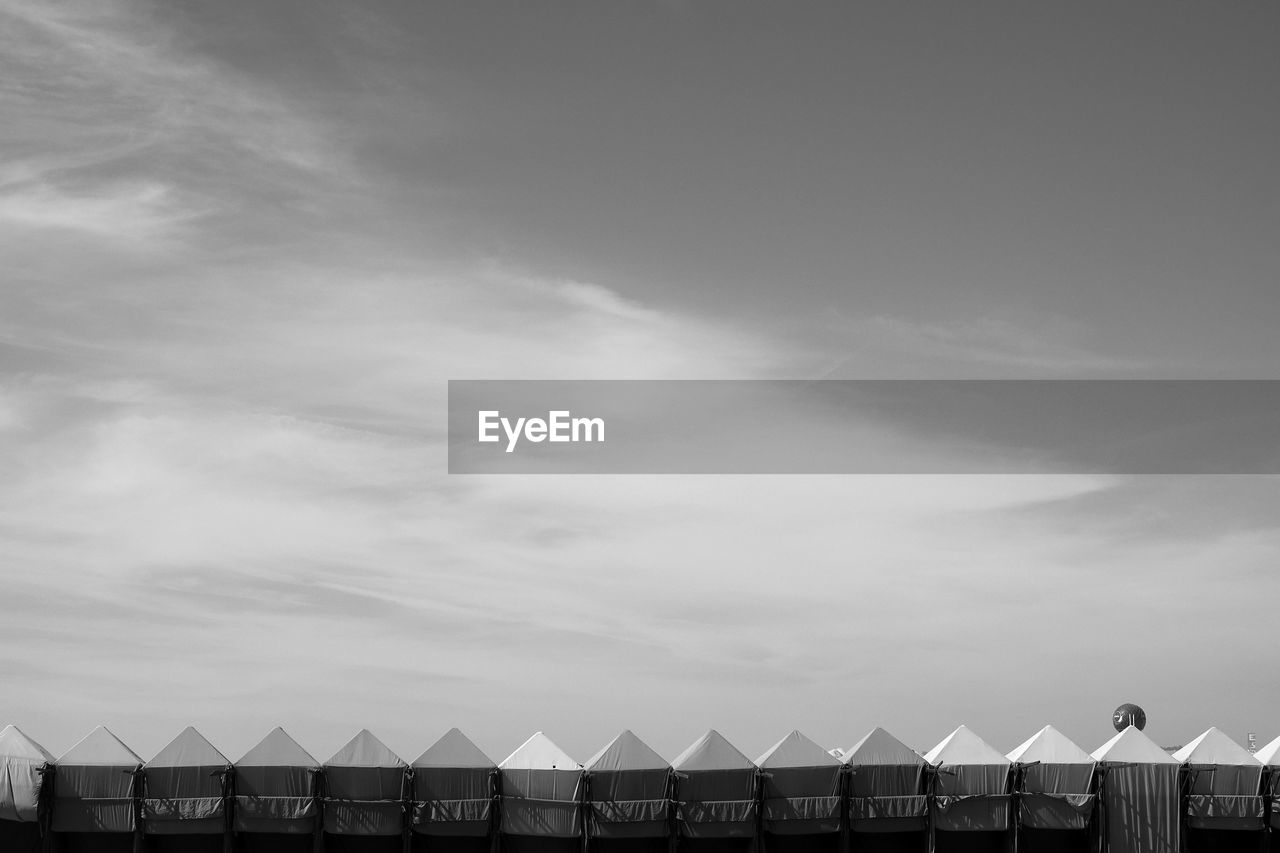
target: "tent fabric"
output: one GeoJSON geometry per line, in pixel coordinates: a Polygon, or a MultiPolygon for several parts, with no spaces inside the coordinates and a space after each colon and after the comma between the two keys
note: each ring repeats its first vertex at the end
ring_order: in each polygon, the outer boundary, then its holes
{"type": "Polygon", "coordinates": [[[317,826],[320,764],[280,728],[276,728],[235,764],[235,802],[234,827],[239,832],[297,834],[313,833],[317,826]]]}
{"type": "Polygon", "coordinates": [[[1128,726],[1092,754],[1102,769],[1099,796],[1103,809],[1104,836],[1108,853],[1177,853],[1180,848],[1179,783],[1179,762],[1134,726],[1128,726]]]}
{"type": "Polygon", "coordinates": [[[0,820],[16,822],[33,823],[39,819],[39,807],[46,780],[54,767],[54,758],[50,753],[15,726],[9,724],[0,733],[0,820]]]}
{"type": "Polygon", "coordinates": [[[1280,830],[1280,736],[1254,753],[1255,759],[1265,767],[1267,778],[1265,783],[1271,803],[1271,808],[1268,820],[1270,827],[1274,830],[1280,830]]]}
{"type": "Polygon", "coordinates": [[[626,729],[588,761],[585,768],[587,833],[594,838],[659,838],[668,836],[671,804],[669,797],[671,770],[670,764],[632,732],[626,729]]]}
{"type": "Polygon", "coordinates": [[[582,767],[541,732],[537,732],[499,764],[502,794],[501,831],[505,834],[549,838],[579,837],[582,833],[581,802],[584,780],[582,767]]]}
{"type": "Polygon", "coordinates": [[[91,832],[126,833],[135,831],[134,791],[142,760],[105,727],[98,727],[57,759],[51,828],[58,832],[91,832]]]}
{"type": "Polygon", "coordinates": [[[1082,830],[1087,828],[1095,806],[1094,782],[1096,763],[1088,753],[1052,726],[1046,726],[1006,756],[1019,767],[1017,777],[1018,821],[1021,826],[1032,829],[1082,830]]]}
{"type": "Polygon", "coordinates": [[[876,727],[845,753],[845,763],[849,770],[849,817],[851,831],[866,833],[922,831],[927,828],[928,799],[925,793],[929,764],[924,758],[881,727],[876,727]]]}
{"type": "Polygon", "coordinates": [[[675,812],[680,835],[691,838],[715,838],[754,837],[758,812],[756,802],[757,766],[718,733],[712,729],[696,741],[672,762],[676,783],[675,812]]]}
{"type": "Polygon", "coordinates": [[[194,728],[188,727],[144,765],[142,810],[145,832],[149,834],[213,834],[225,831],[227,811],[225,798],[231,763],[194,728]]]}
{"type": "Polygon", "coordinates": [[[1212,727],[1172,755],[1174,759],[1183,763],[1186,780],[1184,787],[1187,795],[1186,808],[1188,827],[1195,829],[1259,830],[1265,827],[1262,787],[1263,766],[1254,756],[1216,727],[1212,727]]]}
{"type": "Polygon", "coordinates": [[[405,822],[405,802],[407,798],[407,764],[368,730],[362,730],[324,764],[325,786],[323,821],[325,832],[337,835],[382,836],[402,834],[405,822]]]}
{"type": "Polygon", "coordinates": [[[935,829],[947,831],[978,831],[999,832],[1009,829],[1010,807],[1009,781],[1011,761],[966,727],[961,725],[923,757],[935,766],[932,820],[935,829]]]}
{"type": "Polygon", "coordinates": [[[488,835],[493,808],[494,775],[497,771],[496,764],[457,728],[452,728],[413,762],[413,800],[412,827],[414,831],[425,835],[478,836],[488,835]]]}
{"type": "Polygon", "coordinates": [[[802,835],[840,832],[842,799],[841,792],[842,762],[800,732],[794,730],[757,759],[756,763],[761,772],[761,816],[764,830],[777,834],[802,835]]]}

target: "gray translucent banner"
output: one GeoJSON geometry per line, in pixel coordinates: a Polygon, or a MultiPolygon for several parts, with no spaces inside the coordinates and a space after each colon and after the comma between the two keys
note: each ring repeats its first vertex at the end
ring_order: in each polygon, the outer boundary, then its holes
{"type": "Polygon", "coordinates": [[[703,380],[691,381],[637,380],[491,381],[449,381],[449,472],[455,474],[998,474],[1022,473],[1177,474],[1280,474],[1280,380],[703,380]]]}

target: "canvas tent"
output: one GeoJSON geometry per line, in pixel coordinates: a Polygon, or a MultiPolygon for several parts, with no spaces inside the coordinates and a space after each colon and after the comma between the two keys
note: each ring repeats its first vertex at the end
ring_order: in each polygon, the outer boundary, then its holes
{"type": "Polygon", "coordinates": [[[407,771],[408,765],[368,730],[362,730],[324,764],[324,797],[322,810],[324,830],[329,839],[325,848],[332,853],[348,850],[400,850],[407,829],[406,814],[409,793],[407,771]]]}
{"type": "Polygon", "coordinates": [[[51,826],[54,832],[66,833],[66,845],[72,851],[132,850],[137,827],[134,799],[142,765],[141,759],[106,728],[101,725],[57,759],[51,826]]]}
{"type": "Polygon", "coordinates": [[[1188,831],[1187,846],[1192,852],[1204,849],[1223,850],[1233,847],[1256,849],[1259,843],[1258,833],[1266,827],[1262,791],[1263,767],[1254,756],[1216,727],[1212,727],[1172,755],[1182,764],[1185,820],[1188,831]]]}
{"type": "Polygon", "coordinates": [[[1270,849],[1280,851],[1280,737],[1277,738],[1258,750],[1253,756],[1264,768],[1264,791],[1268,812],[1267,816],[1268,832],[1270,836],[1270,849]]]}
{"type": "MultiPolygon", "coordinates": [[[[881,727],[876,727],[845,753],[845,762],[849,770],[849,830],[864,835],[924,835],[928,828],[928,798],[926,794],[930,776],[930,765],[924,758],[881,727]]],[[[891,843],[895,839],[881,838],[881,847],[897,847],[910,846],[910,841],[891,843]]],[[[862,846],[865,840],[856,840],[854,846],[862,846]]]]}
{"type": "Polygon", "coordinates": [[[426,836],[485,838],[490,834],[497,767],[494,762],[457,728],[452,728],[412,763],[413,777],[413,803],[412,826],[414,832],[426,836]]]}
{"type": "Polygon", "coordinates": [[[1036,830],[1086,830],[1089,824],[1096,800],[1094,789],[1096,761],[1087,752],[1050,725],[1045,727],[1007,755],[1017,768],[1017,785],[1015,791],[1018,803],[1017,820],[1020,827],[1036,830]]]}
{"type": "Polygon", "coordinates": [[[0,850],[28,853],[39,849],[43,833],[42,822],[46,816],[46,796],[51,787],[54,760],[51,754],[15,726],[9,725],[0,732],[0,850]]]}
{"type": "Polygon", "coordinates": [[[1177,853],[1180,846],[1180,824],[1178,810],[1178,788],[1179,762],[1132,724],[1116,735],[1092,754],[1100,769],[1099,794],[1103,838],[1108,853],[1177,853]]]}
{"type": "Polygon", "coordinates": [[[626,729],[588,761],[585,769],[586,783],[586,826],[589,840],[600,840],[650,838],[665,842],[670,833],[670,764],[632,732],[626,729]]]}
{"type": "Polygon", "coordinates": [[[581,805],[583,778],[583,768],[541,732],[537,732],[499,764],[502,811],[500,824],[504,844],[513,849],[572,849],[575,844],[564,844],[564,839],[580,839],[582,834],[581,805]]]}
{"type": "Polygon", "coordinates": [[[717,732],[711,729],[671,762],[675,778],[675,803],[677,828],[681,837],[692,839],[738,838],[754,841],[758,814],[756,804],[757,769],[755,764],[717,732]]]}
{"type": "Polygon", "coordinates": [[[142,812],[145,833],[154,837],[152,847],[156,850],[219,851],[228,837],[228,812],[226,799],[230,787],[231,763],[194,728],[188,727],[151,759],[143,768],[143,787],[142,812]],[[167,836],[183,836],[176,840],[167,836]],[[196,840],[186,836],[202,836],[196,840]]]}
{"type": "Polygon", "coordinates": [[[1010,826],[1010,760],[966,727],[961,725],[924,756],[935,768],[932,799],[932,823],[937,849],[999,849],[1010,826]]]}
{"type": "Polygon", "coordinates": [[[309,850],[311,837],[319,830],[320,764],[278,726],[235,764],[235,789],[233,826],[244,849],[257,851],[309,850]]]}
{"type": "Polygon", "coordinates": [[[841,828],[841,788],[843,773],[842,763],[813,741],[798,731],[794,730],[755,760],[761,775],[761,817],[763,830],[772,835],[797,835],[838,834],[841,828]]]}

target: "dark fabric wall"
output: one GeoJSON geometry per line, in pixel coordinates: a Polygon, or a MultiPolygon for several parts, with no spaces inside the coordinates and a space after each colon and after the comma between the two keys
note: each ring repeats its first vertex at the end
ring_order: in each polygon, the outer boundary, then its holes
{"type": "Polygon", "coordinates": [[[414,833],[412,840],[412,853],[492,853],[492,841],[487,835],[481,836],[463,836],[429,835],[414,833]]]}
{"type": "Polygon", "coordinates": [[[912,832],[849,833],[849,853],[927,853],[929,842],[928,832],[923,830],[912,832]]]}
{"type": "Polygon", "coordinates": [[[1089,830],[1063,830],[1037,829],[1022,827],[1019,831],[1019,853],[1089,853],[1096,848],[1096,840],[1089,830]]]}
{"type": "Polygon", "coordinates": [[[39,853],[40,847],[40,839],[39,824],[32,822],[21,822],[0,820],[0,851],[11,851],[15,853],[39,853]]]}
{"type": "Polygon", "coordinates": [[[962,831],[937,830],[935,834],[935,853],[1009,853],[1012,849],[1010,832],[962,831]]]}

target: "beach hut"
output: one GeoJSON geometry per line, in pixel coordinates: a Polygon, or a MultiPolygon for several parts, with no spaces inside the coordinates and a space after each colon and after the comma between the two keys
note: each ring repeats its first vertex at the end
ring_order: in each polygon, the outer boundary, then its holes
{"type": "Polygon", "coordinates": [[[628,729],[622,732],[587,762],[585,769],[586,828],[589,848],[600,853],[624,849],[629,853],[661,853],[668,845],[671,836],[670,763],[628,729]]]}
{"type": "Polygon", "coordinates": [[[935,768],[933,784],[931,817],[935,849],[939,851],[1003,851],[1009,843],[1011,764],[1010,760],[962,724],[924,756],[935,768]]]}
{"type": "Polygon", "coordinates": [[[1178,788],[1179,762],[1137,728],[1129,725],[1092,754],[1100,770],[1098,789],[1102,837],[1106,853],[1177,853],[1180,847],[1179,792],[1178,788]]]}
{"type": "Polygon", "coordinates": [[[57,759],[51,828],[62,836],[67,853],[103,853],[134,850],[137,832],[134,797],[140,782],[142,760],[105,727],[98,727],[57,759]]]}
{"type": "Polygon", "coordinates": [[[581,804],[583,789],[583,768],[541,732],[537,732],[499,764],[501,803],[501,843],[504,849],[516,853],[571,853],[579,848],[582,836],[581,804]]]}
{"type": "Polygon", "coordinates": [[[230,839],[227,802],[231,781],[231,763],[194,728],[188,727],[143,766],[142,826],[154,853],[218,853],[228,847],[230,839]]]}
{"type": "Polygon", "coordinates": [[[403,848],[407,837],[408,765],[368,730],[362,730],[323,764],[324,778],[323,820],[326,853],[395,853],[403,848]]]}
{"type": "Polygon", "coordinates": [[[766,851],[777,853],[836,851],[840,842],[843,769],[842,762],[799,731],[794,730],[755,760],[760,773],[760,796],[762,839],[766,851]]]}
{"type": "Polygon", "coordinates": [[[1267,833],[1269,837],[1269,849],[1274,853],[1280,853],[1280,737],[1278,737],[1257,751],[1254,756],[1264,768],[1264,778],[1263,787],[1267,809],[1267,833]]]}
{"type": "MultiPolygon", "coordinates": [[[[655,843],[648,845],[656,849],[664,847],[670,834],[670,803],[671,764],[628,729],[620,734],[588,761],[585,768],[587,834],[593,848],[610,849],[611,841],[623,839],[649,839],[655,843]]],[[[647,846],[636,842],[628,847],[647,846]]]]}
{"type": "Polygon", "coordinates": [[[1186,846],[1189,853],[1204,851],[1257,851],[1263,839],[1260,834],[1266,827],[1262,789],[1263,766],[1254,756],[1216,727],[1212,727],[1172,755],[1182,765],[1186,846]]]}
{"type": "Polygon", "coordinates": [[[876,727],[845,753],[849,802],[848,821],[853,851],[904,852],[926,850],[929,844],[928,799],[927,794],[931,779],[931,766],[924,758],[884,729],[876,727]]]}
{"type": "Polygon", "coordinates": [[[1006,756],[1014,765],[1015,822],[1019,848],[1025,851],[1083,851],[1091,849],[1093,838],[1090,832],[1096,801],[1095,785],[1096,763],[1088,753],[1052,726],[1046,726],[1006,756]]]}
{"type": "Polygon", "coordinates": [[[12,724],[0,731],[0,850],[16,853],[34,853],[39,850],[43,839],[48,807],[47,796],[51,789],[54,760],[51,754],[12,724]]]}
{"type": "Polygon", "coordinates": [[[680,848],[708,853],[754,849],[757,837],[758,821],[757,797],[758,771],[756,765],[716,731],[710,730],[691,745],[673,761],[675,818],[680,848]]]}
{"type": "Polygon", "coordinates": [[[239,848],[246,853],[308,853],[318,842],[319,831],[321,765],[282,729],[277,727],[238,761],[234,768],[234,805],[233,824],[239,848]]]}
{"type": "Polygon", "coordinates": [[[494,829],[497,765],[457,728],[452,728],[412,763],[413,797],[412,825],[414,850],[447,853],[483,853],[488,849],[494,829]]]}

